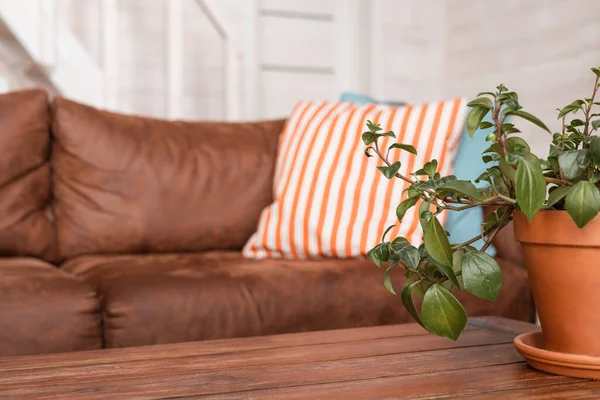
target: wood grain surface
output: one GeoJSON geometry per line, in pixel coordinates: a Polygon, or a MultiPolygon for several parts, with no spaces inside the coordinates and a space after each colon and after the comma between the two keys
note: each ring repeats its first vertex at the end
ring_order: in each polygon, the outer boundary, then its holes
{"type": "Polygon", "coordinates": [[[512,340],[516,334],[538,329],[533,325],[500,318],[473,318],[459,340],[455,342],[431,335],[415,324],[352,329],[164,345],[35,356],[0,358],[0,399],[132,399],[207,398],[230,399],[313,399],[317,398],[340,399],[396,398],[416,399],[427,398],[513,398],[552,399],[559,398],[600,399],[600,382],[550,375],[530,369],[513,347],[512,340]]]}

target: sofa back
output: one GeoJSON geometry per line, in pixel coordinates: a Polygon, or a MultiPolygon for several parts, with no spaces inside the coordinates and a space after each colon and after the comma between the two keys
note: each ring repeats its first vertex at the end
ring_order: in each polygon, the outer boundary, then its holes
{"type": "Polygon", "coordinates": [[[219,249],[240,250],[254,231],[261,212],[272,200],[272,183],[279,133],[283,130],[284,120],[252,123],[176,122],[110,113],[60,98],[53,100],[53,152],[51,160],[54,195],[52,202],[61,258],[69,258],[84,254],[194,252],[219,249]]]}
{"type": "Polygon", "coordinates": [[[57,248],[56,233],[52,225],[48,209],[51,197],[50,170],[49,166],[50,148],[50,113],[47,95],[42,89],[32,89],[0,95],[0,256],[31,256],[54,262],[57,258],[57,248]]]}

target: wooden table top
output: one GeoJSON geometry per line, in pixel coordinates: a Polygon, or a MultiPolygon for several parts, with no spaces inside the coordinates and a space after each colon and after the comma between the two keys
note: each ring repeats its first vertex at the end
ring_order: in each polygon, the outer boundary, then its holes
{"type": "Polygon", "coordinates": [[[191,398],[207,397],[221,399],[301,399],[438,398],[517,399],[600,398],[600,382],[550,375],[529,368],[513,347],[512,341],[516,334],[537,329],[534,325],[498,318],[473,318],[457,342],[431,335],[415,324],[352,329],[117,349],[34,356],[0,358],[0,398],[88,399],[191,398]]]}

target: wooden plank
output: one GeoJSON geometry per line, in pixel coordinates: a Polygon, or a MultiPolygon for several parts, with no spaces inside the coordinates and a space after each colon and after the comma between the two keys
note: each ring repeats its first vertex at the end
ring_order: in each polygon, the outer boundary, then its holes
{"type": "MultiPolygon", "coordinates": [[[[588,399],[592,399],[596,400],[600,398],[600,384],[596,381],[588,381],[582,382],[578,381],[573,383],[566,383],[559,385],[551,385],[534,387],[508,391],[504,390],[477,395],[467,398],[475,400],[494,400],[502,398],[509,398],[513,400],[527,399],[528,400],[547,400],[576,399],[581,400],[588,399]]],[[[460,395],[452,398],[461,399],[466,397],[460,395]]]]}
{"type": "Polygon", "coordinates": [[[178,368],[177,372],[185,372],[189,369],[196,371],[210,371],[218,369],[254,366],[282,365],[287,364],[338,360],[394,354],[413,353],[417,351],[436,350],[495,344],[511,343],[513,336],[504,333],[479,331],[468,331],[457,342],[432,336],[413,336],[334,343],[264,349],[231,351],[213,354],[191,355],[184,353],[170,354],[158,359],[140,360],[133,361],[125,357],[110,363],[91,363],[87,365],[62,365],[28,369],[27,377],[23,377],[23,370],[5,370],[0,377],[0,384],[3,388],[13,383],[22,383],[51,376],[57,381],[61,376],[69,377],[75,375],[85,379],[114,378],[116,363],[127,367],[126,374],[144,373],[148,370],[178,368]]]}
{"type": "MultiPolygon", "coordinates": [[[[95,364],[128,361],[159,359],[166,357],[175,357],[214,354],[229,352],[291,347],[296,346],[306,346],[331,343],[343,343],[388,338],[412,336],[431,336],[417,324],[402,324],[385,326],[347,329],[252,337],[171,344],[125,348],[88,351],[70,353],[0,358],[0,371],[56,367],[74,365],[91,365],[95,364]]],[[[476,330],[480,328],[468,325],[465,331],[476,330]]]]}
{"type": "MultiPolygon", "coordinates": [[[[308,398],[331,399],[399,398],[406,399],[420,399],[453,396],[464,398],[474,395],[505,390],[504,395],[496,398],[513,398],[510,390],[554,386],[583,381],[574,378],[545,374],[529,368],[522,362],[473,369],[449,370],[442,372],[427,374],[396,376],[388,378],[362,379],[360,373],[352,380],[328,384],[301,386],[267,390],[231,393],[210,397],[216,399],[256,398],[263,399],[304,399],[308,398]]],[[[452,363],[446,364],[445,360],[438,359],[439,363],[452,368],[452,363]]],[[[398,374],[404,373],[398,369],[398,374]]]]}
{"type": "Polygon", "coordinates": [[[481,317],[472,319],[471,324],[479,327],[482,329],[493,330],[510,333],[517,335],[523,333],[536,331],[540,331],[542,329],[537,325],[521,321],[513,320],[501,317],[481,317]]]}
{"type": "MultiPolygon", "coordinates": [[[[215,362],[214,371],[198,372],[193,363],[187,365],[158,363],[132,372],[131,364],[113,365],[109,376],[96,375],[93,367],[83,376],[80,370],[73,370],[68,374],[51,374],[29,381],[14,379],[12,384],[0,386],[0,395],[37,397],[51,395],[69,395],[70,398],[102,399],[118,396],[123,399],[136,397],[157,396],[211,395],[254,391],[286,388],[286,397],[297,389],[314,385],[332,385],[334,381],[342,384],[356,380],[359,387],[364,382],[380,381],[386,378],[396,379],[400,373],[403,379],[415,375],[420,380],[424,374],[453,371],[516,363],[520,364],[522,359],[510,344],[456,348],[434,351],[424,351],[340,360],[316,362],[305,362],[301,354],[297,358],[299,362],[290,364],[277,364],[270,368],[258,368],[254,366],[226,368],[215,362]]],[[[262,392],[257,396],[262,397],[262,392]]]]}

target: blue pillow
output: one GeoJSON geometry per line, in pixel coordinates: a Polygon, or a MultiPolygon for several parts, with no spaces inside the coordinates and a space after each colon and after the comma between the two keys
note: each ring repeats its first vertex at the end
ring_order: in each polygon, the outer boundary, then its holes
{"type": "MultiPolygon", "coordinates": [[[[457,151],[453,170],[453,174],[459,179],[464,180],[474,180],[487,168],[481,159],[481,153],[489,147],[490,143],[485,141],[487,134],[493,131],[493,127],[485,130],[478,130],[475,134],[473,139],[470,138],[465,127],[463,131],[457,151]]],[[[483,221],[482,211],[479,207],[458,212],[449,212],[445,228],[451,234],[450,238],[452,243],[462,243],[480,234],[480,228],[483,221]]],[[[348,92],[344,92],[341,96],[341,101],[359,104],[368,104],[373,103],[400,106],[405,104],[397,103],[379,102],[369,96],[348,92]]],[[[494,248],[491,246],[485,251],[492,256],[496,253],[494,248]]],[[[475,247],[479,248],[484,244],[482,239],[474,243],[475,247]]],[[[483,121],[493,122],[489,113],[483,121]]]]}
{"type": "MultiPolygon", "coordinates": [[[[453,173],[459,180],[469,180],[474,181],[481,173],[485,171],[486,166],[481,159],[481,153],[490,146],[490,142],[486,142],[485,138],[489,133],[493,132],[493,128],[476,131],[472,140],[464,127],[455,158],[453,173]]],[[[478,208],[473,208],[458,212],[449,212],[445,227],[447,231],[451,234],[450,238],[452,243],[462,243],[480,234],[483,221],[482,209],[478,208]]],[[[485,251],[490,255],[494,256],[496,252],[492,245],[485,251]]],[[[484,241],[481,239],[472,245],[479,248],[483,245],[484,241]]],[[[484,121],[493,122],[489,113],[484,119],[484,121]]]]}

